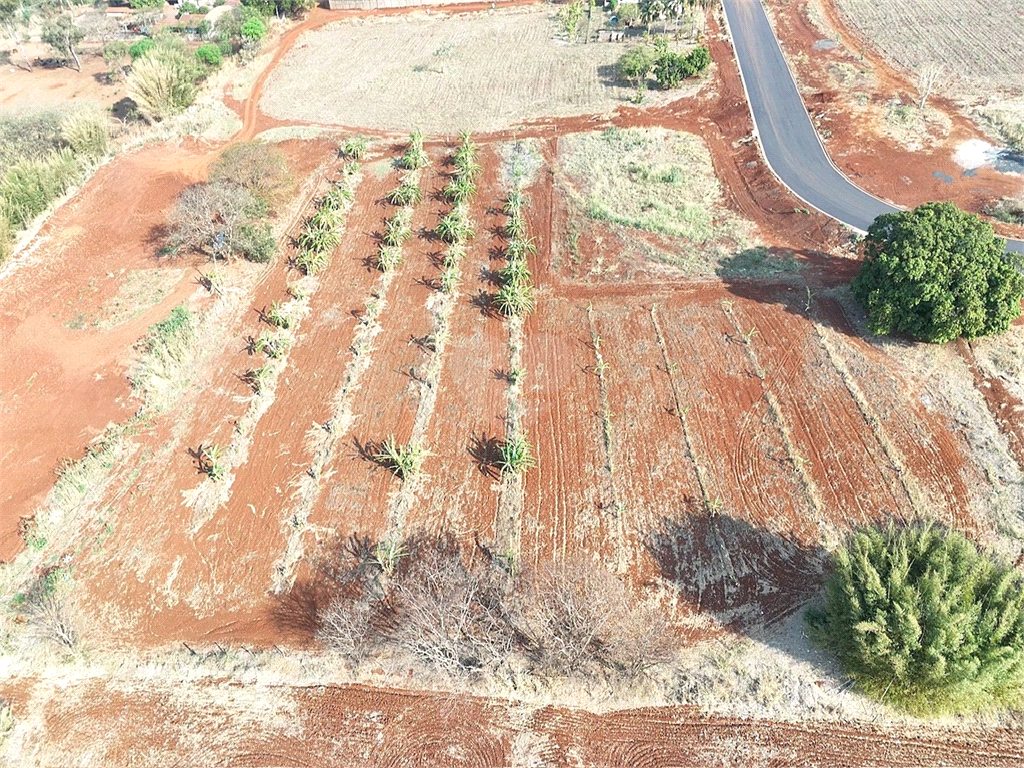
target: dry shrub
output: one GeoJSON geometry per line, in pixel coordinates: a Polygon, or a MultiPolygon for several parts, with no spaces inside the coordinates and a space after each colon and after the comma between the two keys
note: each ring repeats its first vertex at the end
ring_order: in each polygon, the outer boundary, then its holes
{"type": "Polygon", "coordinates": [[[634,678],[655,665],[667,661],[673,646],[672,636],[663,615],[654,605],[637,603],[622,580],[598,564],[588,560],[575,560],[567,563],[548,566],[533,574],[520,589],[518,615],[520,629],[529,640],[529,655],[543,672],[556,675],[591,674],[607,668],[634,678]]]}
{"type": "Polygon", "coordinates": [[[250,260],[262,263],[268,261],[274,251],[275,245],[269,227],[262,219],[265,212],[265,205],[254,194],[244,187],[228,182],[219,181],[208,184],[197,184],[188,188],[180,195],[170,218],[171,241],[175,247],[205,253],[213,259],[228,259],[235,255],[240,255],[250,260]]]}
{"type": "Polygon", "coordinates": [[[511,652],[515,631],[508,604],[508,578],[479,558],[465,562],[453,537],[443,537],[418,546],[414,555],[401,563],[396,574],[393,606],[395,626],[394,636],[397,643],[430,665],[448,671],[470,671],[492,666],[505,660],[511,652]]]}
{"type": "Polygon", "coordinates": [[[637,603],[621,580],[596,563],[584,560],[540,570],[531,576],[514,577],[475,550],[468,558],[452,535],[409,540],[387,551],[401,553],[393,562],[379,557],[380,548],[365,540],[346,554],[346,561],[330,573],[336,593],[319,615],[318,640],[356,661],[385,646],[397,647],[415,656],[430,668],[451,673],[471,673],[497,669],[508,663],[524,664],[545,675],[586,677],[608,672],[634,678],[669,658],[674,639],[656,607],[637,603]]]}
{"type": "Polygon", "coordinates": [[[17,593],[11,602],[10,607],[23,618],[35,636],[42,640],[53,642],[67,649],[73,649],[78,642],[78,635],[70,617],[65,598],[67,590],[67,574],[61,569],[51,569],[35,579],[23,592],[17,593]]]}
{"type": "Polygon", "coordinates": [[[287,197],[291,183],[287,162],[284,153],[278,148],[256,141],[237,143],[224,151],[211,170],[210,182],[226,182],[243,187],[265,203],[271,211],[287,197]]]}

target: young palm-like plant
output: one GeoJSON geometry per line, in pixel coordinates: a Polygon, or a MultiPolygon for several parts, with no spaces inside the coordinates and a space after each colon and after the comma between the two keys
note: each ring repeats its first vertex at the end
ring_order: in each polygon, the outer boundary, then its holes
{"type": "Polygon", "coordinates": [[[272,378],[272,370],[270,365],[265,365],[258,368],[249,370],[246,375],[245,378],[256,394],[259,394],[265,391],[272,378]]]}
{"type": "Polygon", "coordinates": [[[500,456],[498,464],[500,471],[504,474],[516,474],[521,473],[536,466],[536,462],[532,454],[531,446],[525,434],[518,434],[513,437],[507,439],[500,444],[499,449],[500,456]]]}
{"type": "Polygon", "coordinates": [[[520,190],[515,190],[508,195],[503,207],[505,214],[510,216],[520,214],[527,201],[524,193],[520,190]]]}
{"type": "Polygon", "coordinates": [[[529,284],[532,279],[532,275],[525,261],[517,259],[510,261],[500,270],[499,274],[503,284],[518,283],[529,284]]]}
{"type": "Polygon", "coordinates": [[[288,306],[273,301],[270,311],[266,315],[266,320],[271,324],[280,329],[288,329],[292,326],[294,319],[288,306]]]}
{"type": "Polygon", "coordinates": [[[383,272],[387,272],[392,270],[402,263],[403,259],[400,246],[386,245],[382,244],[375,259],[376,266],[383,272]]]}
{"type": "Polygon", "coordinates": [[[444,195],[450,201],[458,205],[466,203],[473,198],[477,190],[475,183],[468,176],[458,175],[451,179],[444,189],[444,195]]]}
{"type": "Polygon", "coordinates": [[[274,335],[268,332],[264,332],[257,338],[253,344],[253,348],[256,353],[264,353],[270,358],[277,359],[283,356],[287,351],[290,345],[291,340],[288,335],[274,335]]]}
{"type": "Polygon", "coordinates": [[[517,239],[521,239],[525,237],[526,233],[526,225],[521,213],[518,212],[510,215],[505,225],[505,232],[510,238],[517,239]]]}
{"type": "Polygon", "coordinates": [[[389,469],[397,476],[404,480],[415,476],[420,469],[424,458],[428,455],[428,451],[417,442],[411,442],[405,445],[398,444],[393,435],[383,442],[380,452],[375,456],[376,460],[389,469]]]}
{"type": "Polygon", "coordinates": [[[422,192],[417,178],[410,174],[403,179],[400,185],[393,190],[388,194],[386,199],[393,205],[402,206],[417,205],[422,199],[422,192]]]}
{"type": "Polygon", "coordinates": [[[320,205],[322,209],[326,208],[339,213],[343,211],[354,197],[352,191],[349,187],[338,184],[332,184],[322,200],[320,205]]]}
{"type": "Polygon", "coordinates": [[[398,561],[409,554],[408,550],[401,541],[391,539],[379,542],[375,546],[373,552],[373,560],[381,569],[383,573],[389,576],[393,574],[397,566],[398,561]]]}
{"type": "Polygon", "coordinates": [[[311,251],[317,253],[328,253],[336,248],[340,241],[340,236],[335,226],[330,226],[326,218],[319,218],[321,211],[308,221],[306,226],[297,239],[297,244],[302,251],[311,251]]]}
{"type": "Polygon", "coordinates": [[[367,151],[368,147],[368,141],[366,137],[359,135],[348,137],[340,149],[340,154],[345,158],[353,160],[359,160],[363,158],[367,151]]]}
{"type": "Polygon", "coordinates": [[[470,226],[468,219],[463,209],[460,207],[453,210],[441,219],[436,230],[437,235],[450,244],[461,243],[473,237],[475,233],[470,226]]]}
{"type": "Polygon", "coordinates": [[[507,316],[517,316],[529,313],[535,307],[532,291],[532,286],[525,282],[513,281],[504,284],[495,296],[494,304],[501,313],[507,316]]]}
{"type": "Polygon", "coordinates": [[[222,479],[226,476],[228,469],[227,465],[224,459],[224,448],[212,444],[201,447],[200,456],[201,469],[212,481],[218,481],[222,479]]]}
{"type": "Polygon", "coordinates": [[[442,271],[439,279],[440,283],[440,289],[444,294],[452,294],[460,282],[459,273],[457,266],[449,266],[442,271]]]}
{"type": "Polygon", "coordinates": [[[524,260],[529,256],[535,254],[537,250],[536,246],[531,238],[512,238],[509,242],[506,248],[506,258],[511,261],[518,260],[524,260]]]}
{"type": "Polygon", "coordinates": [[[305,275],[314,275],[327,266],[328,260],[328,251],[300,250],[294,259],[294,263],[305,275]]]}
{"type": "Polygon", "coordinates": [[[409,206],[401,209],[390,219],[385,221],[385,229],[382,239],[383,243],[388,246],[399,246],[412,237],[412,231],[410,225],[412,210],[409,206]]]}
{"type": "Polygon", "coordinates": [[[410,136],[409,146],[399,161],[399,165],[406,170],[414,170],[425,167],[429,163],[429,159],[423,147],[423,137],[422,133],[419,129],[415,129],[410,136]]]}

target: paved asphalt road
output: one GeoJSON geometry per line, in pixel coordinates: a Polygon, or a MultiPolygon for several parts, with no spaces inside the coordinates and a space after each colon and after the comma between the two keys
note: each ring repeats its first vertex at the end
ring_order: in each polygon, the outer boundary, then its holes
{"type": "MultiPolygon", "coordinates": [[[[829,160],[819,140],[760,0],[722,0],[757,133],[769,165],[786,186],[811,206],[856,229],[865,231],[878,215],[899,210],[852,184],[829,160]]],[[[1024,254],[1024,241],[1007,240],[1007,248],[1024,254]]]]}

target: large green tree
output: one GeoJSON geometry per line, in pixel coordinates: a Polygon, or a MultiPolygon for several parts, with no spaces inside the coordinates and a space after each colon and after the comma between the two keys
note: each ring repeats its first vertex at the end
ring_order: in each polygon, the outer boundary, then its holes
{"type": "Polygon", "coordinates": [[[857,683],[868,695],[919,714],[966,712],[1019,706],[1024,700],[1024,579],[1019,572],[986,554],[964,536],[926,523],[901,527],[890,523],[889,527],[860,529],[833,557],[834,572],[826,584],[826,607],[807,614],[813,637],[836,654],[857,683]]]}
{"type": "Polygon", "coordinates": [[[1021,259],[1006,253],[1004,240],[997,237],[989,224],[949,203],[927,203],[913,210],[880,215],[870,227],[865,243],[865,260],[852,286],[855,297],[867,308],[870,332],[877,334],[905,334],[922,341],[943,343],[962,336],[969,338],[1003,332],[1020,315],[1024,286],[1021,259]]]}

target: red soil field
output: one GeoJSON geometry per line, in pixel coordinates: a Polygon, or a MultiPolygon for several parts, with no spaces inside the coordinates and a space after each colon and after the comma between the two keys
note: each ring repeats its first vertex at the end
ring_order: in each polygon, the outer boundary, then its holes
{"type": "MultiPolygon", "coordinates": [[[[643,264],[631,265],[632,281],[605,281],[552,264],[569,212],[552,179],[557,135],[615,125],[660,125],[699,132],[708,143],[730,207],[759,224],[766,239],[807,259],[804,279],[816,290],[844,282],[857,262],[820,253],[841,243],[840,227],[817,214],[795,214],[801,203],[779,187],[746,138],[752,127],[727,42],[711,38],[718,72],[714,90],[658,110],[619,109],[611,118],[538,121],[515,135],[542,139],[547,164],[529,190],[538,307],[524,324],[522,420],[538,462],[527,474],[519,527],[525,566],[582,554],[621,571],[638,590],[651,586],[686,619],[701,614],[739,629],[771,622],[800,606],[821,584],[825,544],[856,522],[912,512],[911,487],[961,528],[984,532],[986,525],[970,516],[973,488],[984,483],[955,415],[924,404],[914,372],[897,370],[895,358],[859,339],[835,301],[817,297],[805,312],[800,281],[777,285],[666,280],[643,264]],[[880,428],[860,408],[853,387],[872,403],[880,428]]],[[[415,342],[430,333],[439,243],[429,235],[447,206],[438,199],[448,147],[433,146],[403,263],[393,274],[368,360],[349,402],[351,417],[324,466],[308,521],[295,525],[296,490],[314,460],[309,436],[334,416],[331,403],[352,361],[354,333],[383,278],[365,264],[393,207],[381,203],[398,174],[367,166],[332,265],[322,273],[271,405],[257,424],[247,461],[233,471],[228,502],[199,516],[182,496],[204,482],[192,454],[202,444],[228,445],[254,394],[241,376],[257,363],[244,342],[267,328],[259,316],[298,277],[279,260],[264,269],[181,404],[133,438],[140,448],[112,485],[104,514],[114,531],[100,540],[98,517],[59,549],[73,559],[75,585],[94,624],[86,630],[98,647],[165,647],[182,642],[294,646],[308,641],[314,622],[282,620],[282,602],[301,610],[315,569],[345,538],[447,530],[490,547],[500,536],[501,480],[484,472],[470,450],[474,437],[502,437],[510,324],[481,310],[478,293],[495,291],[481,271],[498,267],[501,190],[496,146],[509,132],[479,138],[484,169],[472,210],[478,236],[469,246],[425,443],[430,453],[406,518],[394,516],[401,481],[367,457],[367,448],[390,436],[408,440],[422,393],[417,376],[430,354],[415,342]],[[300,587],[286,595],[271,594],[278,577],[300,587]],[[297,559],[290,574],[278,571],[290,551],[297,559]]],[[[341,763],[501,765],[533,755],[554,765],[871,764],[1019,764],[1024,750],[1019,733],[966,734],[720,719],[680,707],[595,713],[465,696],[362,688],[274,688],[284,720],[264,717],[243,686],[189,684],[176,701],[159,683],[122,690],[111,682],[72,683],[73,692],[32,703],[46,727],[32,732],[25,747],[39,765],[59,765],[88,748],[111,764],[141,763],[164,750],[178,761],[246,765],[341,763]],[[244,704],[256,716],[234,718],[244,704]]],[[[116,294],[120,278],[94,281],[111,268],[154,266],[152,235],[178,191],[202,177],[217,152],[159,146],[113,160],[49,220],[37,254],[6,279],[0,297],[0,339],[18,365],[0,368],[1,477],[0,559],[24,549],[17,528],[53,485],[52,468],[112,421],[125,421],[137,407],[124,376],[136,340],[194,289],[188,277],[158,305],[111,332],[65,329],[64,324],[116,294]]],[[[317,168],[335,169],[330,141],[283,144],[308,198],[299,197],[290,234],[309,211],[317,168]]],[[[248,137],[269,124],[256,109],[262,77],[240,110],[248,137]]],[[[302,31],[337,17],[320,10],[282,38],[279,57],[302,31]]],[[[586,256],[616,257],[620,245],[583,240],[586,256]]],[[[870,159],[879,172],[907,156],[887,150],[870,159]]],[[[30,703],[24,689],[1,692],[19,707],[30,703]]]]}

